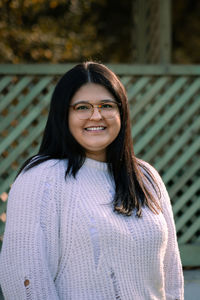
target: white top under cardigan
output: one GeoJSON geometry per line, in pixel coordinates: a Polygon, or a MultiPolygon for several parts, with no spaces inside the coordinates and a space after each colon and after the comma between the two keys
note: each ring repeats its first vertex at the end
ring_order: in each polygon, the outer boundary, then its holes
{"type": "Polygon", "coordinates": [[[6,300],[167,300],[183,299],[183,277],[172,212],[170,201],[164,185],[158,174],[150,165],[145,163],[153,173],[159,183],[162,195],[161,203],[163,208],[163,213],[156,215],[148,208],[143,208],[143,215],[141,219],[134,215],[128,217],[114,213],[111,203],[115,190],[114,183],[109,174],[107,164],[90,159],[86,159],[85,163],[78,173],[76,179],[69,177],[65,181],[66,160],[50,160],[39,165],[20,175],[13,184],[9,195],[7,211],[7,219],[3,245],[0,260],[0,282],[6,300]]]}

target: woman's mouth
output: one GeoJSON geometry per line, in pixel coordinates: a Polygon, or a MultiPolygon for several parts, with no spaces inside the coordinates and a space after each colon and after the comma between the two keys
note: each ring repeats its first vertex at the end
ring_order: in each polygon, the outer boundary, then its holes
{"type": "Polygon", "coordinates": [[[103,126],[96,126],[94,127],[88,127],[84,129],[87,131],[99,131],[104,130],[107,128],[103,126]]]}

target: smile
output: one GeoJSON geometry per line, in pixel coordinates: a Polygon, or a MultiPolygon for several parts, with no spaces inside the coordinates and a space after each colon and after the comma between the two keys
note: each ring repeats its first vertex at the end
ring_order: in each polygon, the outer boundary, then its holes
{"type": "Polygon", "coordinates": [[[101,130],[105,130],[106,127],[100,126],[96,127],[91,127],[85,128],[85,130],[90,131],[96,131],[101,130]]]}

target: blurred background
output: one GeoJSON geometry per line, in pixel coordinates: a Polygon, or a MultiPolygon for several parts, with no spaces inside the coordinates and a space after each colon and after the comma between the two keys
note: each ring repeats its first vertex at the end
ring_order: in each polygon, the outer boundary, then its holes
{"type": "MultiPolygon", "coordinates": [[[[87,60],[93,60],[107,64],[119,77],[127,91],[130,107],[134,148],[136,155],[152,164],[161,174],[171,198],[182,262],[185,270],[186,300],[199,300],[200,290],[200,1],[196,0],[69,0],[0,0],[0,248],[1,248],[6,219],[6,208],[9,189],[22,163],[29,157],[37,153],[46,121],[52,92],[58,79],[76,63],[87,60]]],[[[0,300],[4,297],[0,293],[0,300]]]]}
{"type": "MultiPolygon", "coordinates": [[[[0,0],[0,63],[57,63],[76,62],[90,59],[112,63],[135,63],[139,61],[139,54],[137,53],[138,33],[138,25],[140,34],[147,24],[150,24],[145,33],[149,38],[154,38],[154,46],[156,46],[155,32],[161,30],[158,24],[159,6],[160,1],[165,6],[169,1],[146,0],[127,0],[122,1],[110,0],[14,0],[0,0]]],[[[170,49],[171,53],[170,62],[176,64],[200,64],[200,1],[196,0],[177,0],[170,3],[170,49]]],[[[155,62],[156,60],[152,58],[142,62],[155,62]]],[[[169,34],[166,30],[165,35],[169,34]]]]}

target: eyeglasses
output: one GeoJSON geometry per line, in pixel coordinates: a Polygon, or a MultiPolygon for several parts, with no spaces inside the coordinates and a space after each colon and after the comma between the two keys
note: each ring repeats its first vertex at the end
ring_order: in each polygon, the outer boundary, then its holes
{"type": "Polygon", "coordinates": [[[94,108],[96,107],[101,114],[102,117],[106,119],[111,119],[115,117],[115,116],[119,111],[119,106],[122,104],[112,101],[108,100],[110,101],[103,102],[100,104],[94,105],[90,103],[86,102],[81,102],[70,105],[73,109],[78,118],[82,120],[89,119],[90,119],[94,112],[94,108]]]}

